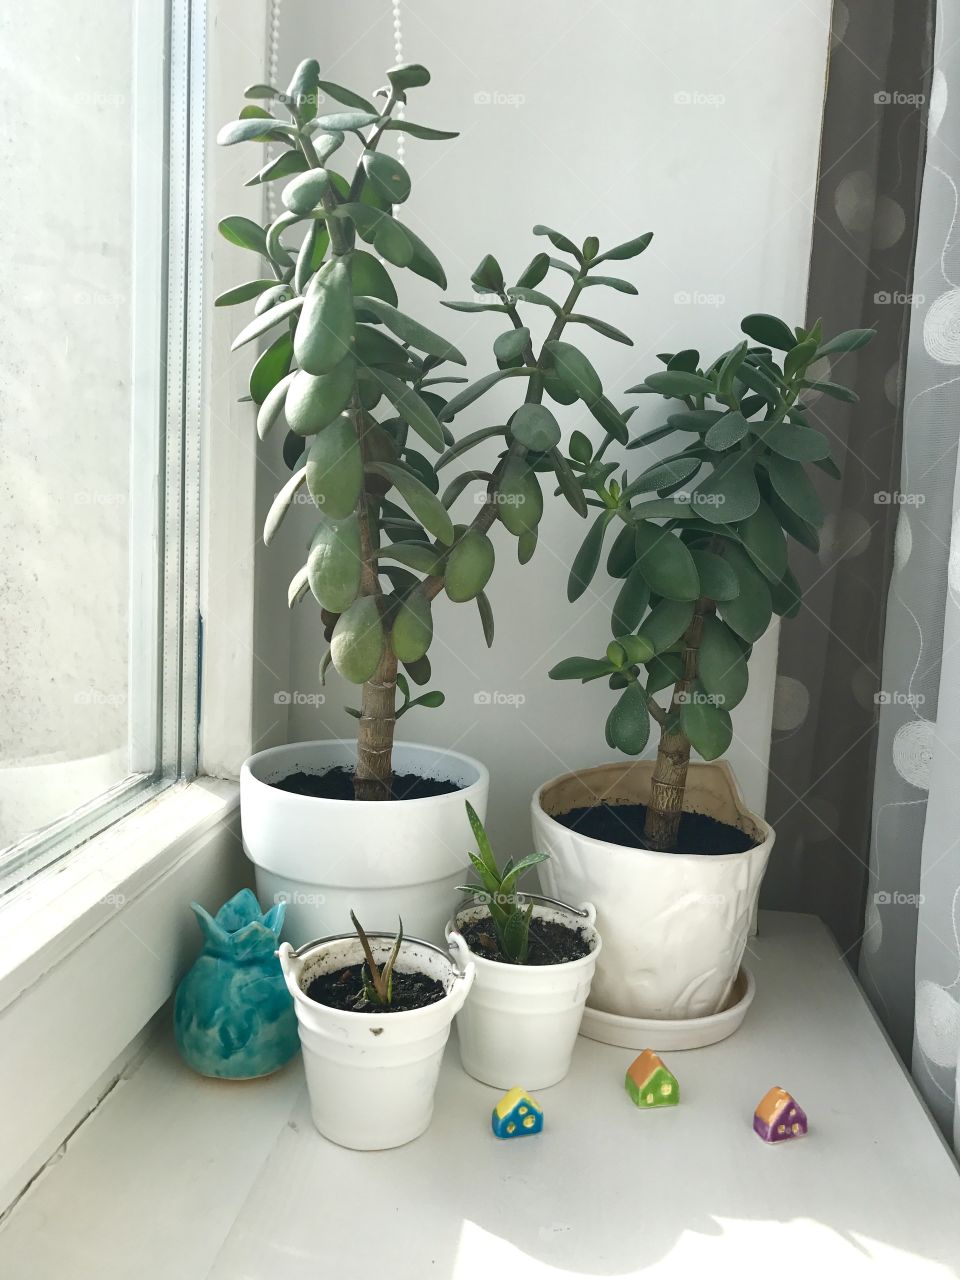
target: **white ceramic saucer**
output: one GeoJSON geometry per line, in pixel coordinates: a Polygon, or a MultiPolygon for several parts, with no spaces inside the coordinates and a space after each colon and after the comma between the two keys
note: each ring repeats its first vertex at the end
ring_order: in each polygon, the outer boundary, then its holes
{"type": "Polygon", "coordinates": [[[726,1008],[715,1014],[698,1018],[668,1020],[633,1018],[586,1008],[580,1028],[581,1035],[603,1043],[639,1050],[650,1048],[658,1052],[700,1048],[720,1041],[730,1036],[740,1027],[755,995],[756,983],[748,967],[741,965],[726,1008]]]}

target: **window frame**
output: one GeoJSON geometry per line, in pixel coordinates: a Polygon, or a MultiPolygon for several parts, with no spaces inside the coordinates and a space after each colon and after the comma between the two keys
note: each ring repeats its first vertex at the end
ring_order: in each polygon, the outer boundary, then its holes
{"type": "Polygon", "coordinates": [[[204,209],[206,45],[206,0],[137,0],[133,48],[132,188],[133,320],[130,451],[128,737],[132,770],[141,759],[144,766],[87,802],[7,847],[0,855],[0,897],[57,862],[176,783],[197,775],[200,698],[200,476],[204,381],[204,209]]]}

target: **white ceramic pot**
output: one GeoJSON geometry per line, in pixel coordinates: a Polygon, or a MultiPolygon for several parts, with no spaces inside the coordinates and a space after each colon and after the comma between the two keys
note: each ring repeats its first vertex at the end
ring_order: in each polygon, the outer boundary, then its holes
{"type": "Polygon", "coordinates": [[[601,948],[601,938],[593,924],[597,915],[591,903],[577,910],[560,904],[534,904],[533,921],[549,920],[582,930],[592,950],[585,956],[572,962],[549,965],[518,965],[493,961],[473,952],[458,929],[470,921],[490,915],[486,906],[470,905],[460,911],[446,929],[451,952],[461,964],[472,963],[477,968],[473,991],[457,1022],[461,1061],[467,1073],[481,1082],[505,1089],[518,1085],[529,1090],[543,1089],[559,1082],[567,1073],[601,948]]]}
{"type": "Polygon", "coordinates": [[[651,1019],[687,1019],[710,1016],[725,1008],[740,967],[762,879],[774,839],[773,829],[746,808],[731,770],[725,762],[690,764],[684,808],[738,827],[756,840],[754,847],[742,853],[691,855],[634,849],[581,835],[557,822],[553,816],[606,800],[614,804],[647,803],[654,761],[642,760],[601,766],[562,776],[545,784],[533,795],[532,814],[536,850],[552,855],[539,867],[541,881],[549,894],[572,902],[589,899],[597,905],[597,927],[605,943],[590,994],[589,1008],[623,1017],[651,1019]]]}
{"type": "Polygon", "coordinates": [[[401,916],[405,934],[442,943],[444,926],[459,901],[456,889],[469,869],[468,850],[474,846],[464,802],[469,801],[484,820],[489,780],[485,766],[458,752],[403,742],[394,743],[394,771],[455,781],[460,789],[437,797],[383,802],[332,800],[291,794],[269,784],[296,772],[321,773],[336,766],[356,766],[356,741],[335,740],[292,744],[263,751],[246,760],[240,774],[243,847],[255,866],[258,897],[265,906],[280,900],[288,902],[284,935],[295,945],[350,929],[351,908],[366,929],[395,929],[401,916]]]}
{"type": "MultiPolygon", "coordinates": [[[[358,1150],[380,1150],[402,1145],[421,1135],[430,1123],[437,1079],[452,1020],[462,1006],[474,979],[475,968],[468,964],[462,973],[447,955],[431,943],[410,939],[403,941],[395,968],[397,972],[421,972],[442,982],[447,994],[440,1000],[419,1009],[377,1014],[338,1010],[313,1001],[304,993],[316,976],[362,962],[363,952],[355,934],[322,939],[295,951],[284,942],[278,953],[285,980],[294,999],[313,1121],[321,1134],[339,1145],[358,1150]]],[[[387,933],[367,934],[378,965],[389,956],[394,939],[387,933]]]]}

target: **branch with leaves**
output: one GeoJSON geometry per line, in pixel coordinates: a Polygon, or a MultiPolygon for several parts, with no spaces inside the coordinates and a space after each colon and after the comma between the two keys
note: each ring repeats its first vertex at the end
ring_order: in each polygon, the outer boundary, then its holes
{"type": "Polygon", "coordinates": [[[567,589],[571,602],[584,595],[597,573],[609,530],[619,527],[607,552],[606,571],[623,583],[611,612],[612,641],[603,656],[565,658],[550,671],[552,679],[605,680],[619,695],[605,722],[607,745],[633,756],[647,747],[651,717],[661,728],[644,835],[650,847],[669,851],[676,845],[691,747],[708,761],[723,755],[733,738],[730,712],[747,693],[749,655],[775,614],[792,619],[801,607],[801,591],[788,563],[790,542],[817,552],[824,511],[807,469],[812,466],[839,478],[826,436],[809,422],[811,392],[856,403],[852,389],[817,377],[815,367],[831,357],[863,347],[875,331],[853,329],[824,342],[821,324],[792,330],[777,317],[755,313],[741,323],[746,340],[702,368],[700,353],[692,349],[659,357],[665,366],[628,392],[660,396],[670,404],[666,421],[629,441],[630,450],[671,438],[688,441],[631,479],[618,463],[603,460],[584,437],[571,439],[570,462],[591,506],[600,508],[573,562],[567,589]],[[656,698],[669,690],[666,705],[656,698]]]}
{"type": "Polygon", "coordinates": [[[485,258],[473,276],[474,287],[497,301],[454,304],[455,309],[499,311],[512,326],[494,345],[498,369],[448,399],[439,387],[464,381],[441,367],[466,362],[454,344],[402,311],[390,268],[409,270],[444,289],[446,276],[434,252],[392,212],[412,193],[409,173],[377,147],[391,130],[430,142],[457,136],[393,116],[409,91],[429,83],[427,69],[415,64],[393,67],[375,102],[321,77],[318,63],[311,58],[300,64],[286,93],[268,85],[252,85],[240,117],[219,131],[220,144],[275,142],[285,149],[251,176],[248,186],[282,181],[283,212],[266,228],[245,217],[228,217],[219,226],[226,239],[266,260],[273,278],[257,278],[217,298],[217,306],[254,302],[254,317],[236,338],[233,349],[273,336],[252,367],[249,384],[261,440],[285,420],[284,458],[292,473],[267,514],[263,539],[268,545],[304,485],[318,509],[316,530],[287,594],[291,608],[310,592],[319,603],[329,650],[321,663],[362,688],[355,793],[359,799],[389,799],[395,719],[412,706],[437,706],[444,698],[437,690],[412,699],[405,681],[397,713],[398,665],[417,686],[429,684],[434,600],[442,590],[455,604],[475,600],[488,645],[493,641],[493,613],[485,591],[496,561],[489,531],[497,519],[516,538],[522,563],[533,555],[543,503],[537,472],[554,471],[562,492],[582,516],[587,510],[584,493],[560,450],[560,426],[542,402],[544,392],[563,405],[581,398],[613,438],[625,438],[624,423],[605,396],[590,362],[561,336],[567,324],[581,322],[621,342],[630,340],[600,320],[573,311],[582,289],[598,282],[635,292],[629,283],[588,275],[600,262],[641,252],[649,236],[603,255],[592,237],[579,249],[559,234],[538,227],[576,266],[539,255],[509,290],[494,259],[485,258]],[[525,402],[507,423],[455,441],[448,422],[506,377],[526,380],[525,402]],[[474,444],[499,433],[506,448],[492,471],[461,472],[440,495],[440,472],[474,444]],[[554,313],[550,333],[537,355],[518,311],[520,302],[547,307],[554,313]],[[562,305],[536,290],[551,265],[568,273],[573,281],[562,305]],[[455,524],[450,508],[477,481],[487,487],[472,521],[455,524]],[[352,146],[360,150],[350,178],[335,167],[352,146]],[[318,115],[320,98],[330,97],[346,109],[318,115]]]}

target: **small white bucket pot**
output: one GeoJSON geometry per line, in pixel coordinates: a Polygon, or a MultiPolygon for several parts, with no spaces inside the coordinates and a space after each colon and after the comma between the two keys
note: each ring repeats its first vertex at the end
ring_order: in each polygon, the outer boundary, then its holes
{"type": "Polygon", "coordinates": [[[581,931],[589,942],[590,952],[578,960],[550,965],[523,965],[490,960],[471,951],[459,929],[471,921],[489,916],[489,910],[484,904],[470,904],[463,908],[447,926],[446,936],[450,950],[461,965],[476,966],[476,978],[473,991],[457,1022],[461,1061],[466,1072],[479,1081],[502,1089],[518,1085],[533,1091],[559,1083],[567,1074],[601,947],[601,938],[594,926],[596,911],[591,903],[578,908],[533,894],[525,896],[534,900],[532,928],[539,921],[553,921],[581,931]]]}
{"type": "MultiPolygon", "coordinates": [[[[461,969],[437,946],[421,940],[405,939],[394,967],[396,972],[419,972],[440,981],[447,992],[438,1002],[413,1010],[376,1014],[338,1010],[310,999],[305,992],[315,977],[364,961],[358,936],[346,934],[311,942],[296,950],[284,942],[278,952],[286,984],[294,1000],[313,1120],[320,1134],[341,1146],[358,1150],[378,1150],[400,1146],[420,1136],[430,1123],[441,1061],[453,1018],[461,1008],[474,981],[475,968],[470,962],[461,969]]],[[[380,965],[389,957],[395,939],[388,933],[367,933],[375,961],[380,965]]]]}

